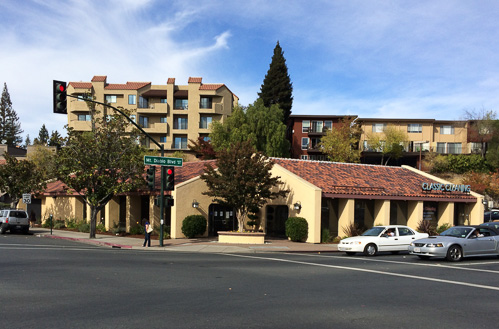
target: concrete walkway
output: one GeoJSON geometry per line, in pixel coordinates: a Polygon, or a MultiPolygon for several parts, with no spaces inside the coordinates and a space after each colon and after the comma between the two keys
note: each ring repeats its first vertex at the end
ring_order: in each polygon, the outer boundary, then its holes
{"type": "Polygon", "coordinates": [[[77,232],[62,230],[52,230],[52,235],[50,229],[40,228],[31,228],[30,233],[36,236],[47,238],[64,239],[88,244],[106,246],[112,248],[117,248],[152,251],[179,251],[194,252],[217,253],[250,253],[273,252],[292,252],[311,253],[338,252],[337,244],[316,244],[292,242],[285,239],[266,239],[265,244],[237,244],[219,243],[217,237],[190,239],[172,239],[164,240],[164,245],[160,248],[158,240],[151,240],[151,248],[142,247],[145,238],[126,237],[101,234],[97,234],[95,239],[90,239],[88,233],[77,232]]]}

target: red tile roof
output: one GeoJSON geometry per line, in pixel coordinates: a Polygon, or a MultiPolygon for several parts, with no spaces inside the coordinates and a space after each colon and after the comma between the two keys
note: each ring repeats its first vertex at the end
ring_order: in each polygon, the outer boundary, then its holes
{"type": "Polygon", "coordinates": [[[331,162],[271,158],[275,163],[300,177],[321,189],[324,196],[329,197],[345,197],[352,195],[356,198],[367,198],[411,200],[420,199],[440,201],[454,199],[467,202],[476,202],[476,197],[460,192],[447,192],[439,191],[423,192],[422,183],[439,183],[406,168],[358,164],[337,163],[331,162]]]}
{"type": "Polygon", "coordinates": [[[91,89],[92,87],[92,83],[90,82],[69,82],[69,85],[73,86],[73,88],[78,89],[91,89]]]}
{"type": "Polygon", "coordinates": [[[189,77],[188,82],[189,83],[202,83],[202,77],[189,77]]]}
{"type": "MultiPolygon", "coordinates": [[[[200,176],[204,171],[205,164],[210,164],[214,167],[216,167],[216,160],[205,160],[207,161],[191,162],[185,162],[182,167],[175,167],[175,185],[179,184],[196,177],[200,176]]],[[[47,184],[47,187],[44,194],[49,196],[60,195],[67,195],[68,188],[65,184],[60,181],[56,181],[47,184]]],[[[161,177],[160,166],[156,166],[155,183],[157,188],[157,192],[159,192],[159,189],[161,177]]]]}
{"type": "Polygon", "coordinates": [[[128,82],[125,84],[109,84],[105,86],[106,91],[107,90],[137,90],[151,84],[151,82],[128,82]]]}
{"type": "Polygon", "coordinates": [[[107,76],[94,76],[91,81],[94,82],[106,82],[107,78],[107,76]]]}
{"type": "Polygon", "coordinates": [[[217,90],[222,87],[226,85],[223,84],[202,84],[199,88],[199,90],[217,90]]]}

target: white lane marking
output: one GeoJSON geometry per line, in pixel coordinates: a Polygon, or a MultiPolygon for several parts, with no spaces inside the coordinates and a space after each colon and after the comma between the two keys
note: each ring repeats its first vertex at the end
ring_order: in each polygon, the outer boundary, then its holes
{"type": "Polygon", "coordinates": [[[297,264],[330,268],[340,269],[350,271],[354,271],[370,273],[392,276],[414,279],[428,281],[451,284],[478,288],[490,290],[494,290],[499,291],[499,287],[488,286],[484,285],[456,281],[425,277],[403,274],[394,273],[382,271],[365,269],[344,266],[332,265],[299,261],[290,260],[275,258],[269,258],[258,256],[253,256],[233,254],[222,254],[224,255],[243,258],[257,259],[297,264]]]}
{"type": "MultiPolygon", "coordinates": [[[[297,253],[293,253],[293,255],[297,255],[313,257],[333,258],[353,260],[358,260],[375,262],[388,263],[393,263],[398,264],[419,266],[432,267],[446,268],[464,270],[468,271],[472,271],[492,273],[499,274],[499,271],[482,269],[464,268],[465,267],[437,264],[412,263],[407,262],[395,261],[374,259],[362,258],[355,258],[338,256],[320,255],[303,254],[297,253]]],[[[495,264],[499,264],[499,262],[490,262],[486,263],[481,263],[482,265],[484,264],[488,265],[495,264]]],[[[471,263],[465,265],[473,265],[480,264],[480,263],[471,263]]],[[[464,265],[466,264],[462,264],[460,265],[464,265]]]]}

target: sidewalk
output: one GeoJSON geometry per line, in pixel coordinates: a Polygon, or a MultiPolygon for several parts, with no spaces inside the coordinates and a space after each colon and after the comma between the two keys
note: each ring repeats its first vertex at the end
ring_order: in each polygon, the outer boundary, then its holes
{"type": "Polygon", "coordinates": [[[115,248],[155,251],[179,251],[194,252],[217,253],[250,253],[273,252],[291,252],[314,253],[334,252],[338,251],[337,244],[320,244],[300,243],[294,242],[284,239],[266,239],[265,244],[235,244],[219,243],[216,237],[192,239],[172,239],[164,240],[164,245],[160,248],[158,240],[151,240],[151,248],[142,247],[144,239],[117,236],[101,234],[97,234],[95,239],[89,239],[89,234],[85,233],[61,230],[52,230],[52,236],[49,229],[39,228],[32,228],[30,231],[33,235],[46,238],[64,239],[78,242],[115,248]]]}

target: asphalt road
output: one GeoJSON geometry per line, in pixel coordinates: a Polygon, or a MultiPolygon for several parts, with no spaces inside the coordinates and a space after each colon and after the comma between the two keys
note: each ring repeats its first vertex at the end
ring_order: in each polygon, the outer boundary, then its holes
{"type": "Polygon", "coordinates": [[[10,234],[0,235],[0,327],[5,328],[411,328],[497,328],[496,316],[499,304],[499,259],[494,257],[470,259],[456,264],[440,260],[423,261],[407,254],[394,255],[388,254],[370,258],[362,256],[346,256],[342,253],[312,254],[265,253],[259,254],[213,254],[142,250],[125,250],[91,246],[69,241],[10,234]]]}

